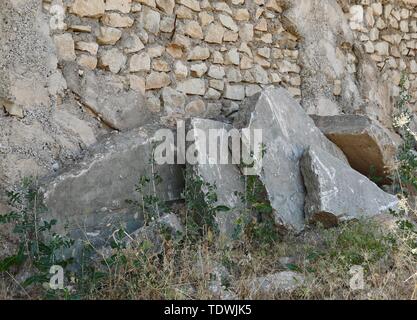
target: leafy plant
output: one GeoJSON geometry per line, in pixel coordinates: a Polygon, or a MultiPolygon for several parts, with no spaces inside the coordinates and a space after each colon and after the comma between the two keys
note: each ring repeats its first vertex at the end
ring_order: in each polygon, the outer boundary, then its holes
{"type": "Polygon", "coordinates": [[[49,272],[51,267],[58,264],[63,267],[71,263],[73,259],[66,259],[61,256],[62,251],[72,246],[74,241],[51,231],[57,220],[45,221],[40,218],[46,211],[41,195],[34,180],[29,178],[23,180],[20,190],[7,191],[9,204],[14,210],[6,214],[0,215],[0,224],[14,224],[13,232],[18,236],[19,240],[18,248],[16,253],[0,261],[0,272],[4,272],[9,270],[13,267],[19,267],[26,263],[34,268],[34,274],[23,281],[23,286],[27,286],[33,284],[42,284],[49,281],[50,276],[49,272]]]}
{"type": "Polygon", "coordinates": [[[201,177],[193,172],[191,168],[187,168],[185,187],[183,194],[186,208],[186,236],[192,238],[197,238],[201,236],[208,235],[208,236],[217,235],[219,231],[215,218],[217,212],[226,212],[231,209],[226,206],[218,203],[217,190],[216,186],[204,181],[201,177]]]}

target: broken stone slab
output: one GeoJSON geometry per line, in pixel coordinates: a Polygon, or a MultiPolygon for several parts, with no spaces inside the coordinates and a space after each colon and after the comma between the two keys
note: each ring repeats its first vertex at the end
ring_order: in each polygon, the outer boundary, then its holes
{"type": "MultiPolygon", "coordinates": [[[[229,144],[228,135],[234,131],[231,125],[217,121],[198,118],[192,118],[189,122],[189,127],[194,147],[199,157],[195,164],[191,164],[192,172],[203,180],[204,182],[216,187],[217,202],[215,206],[227,206],[230,210],[225,212],[218,212],[215,218],[220,232],[220,238],[227,240],[233,237],[237,221],[243,208],[241,197],[244,193],[244,184],[242,176],[237,166],[232,163],[232,156],[229,150],[229,144]],[[217,158],[212,157],[210,145],[210,140],[217,143],[212,144],[217,148],[217,158]],[[223,151],[227,157],[227,161],[221,161],[220,155],[223,151]],[[218,136],[212,135],[213,130],[217,130],[218,136]]],[[[235,134],[239,134],[236,129],[235,134]]]]}
{"type": "Polygon", "coordinates": [[[135,129],[125,132],[111,134],[102,141],[94,146],[86,153],[81,161],[72,167],[52,177],[45,179],[42,184],[45,204],[48,209],[48,218],[53,218],[57,220],[60,226],[68,225],[71,230],[81,226],[95,232],[96,228],[110,212],[121,212],[133,210],[132,215],[137,215],[137,208],[131,208],[126,200],[138,200],[139,194],[135,190],[140,178],[144,176],[151,178],[154,171],[162,178],[162,183],[158,184],[153,188],[152,184],[147,185],[144,192],[156,195],[162,200],[171,201],[180,199],[184,184],[181,166],[173,165],[152,165],[151,157],[154,144],[153,138],[156,131],[160,128],[155,125],[135,129]]]}
{"type": "Polygon", "coordinates": [[[299,166],[299,161],[305,149],[312,145],[322,148],[343,161],[347,163],[345,156],[339,148],[326,138],[322,132],[315,126],[313,121],[285,89],[271,86],[250,98],[245,102],[245,106],[235,119],[235,126],[239,128],[248,128],[252,133],[256,129],[262,130],[262,140],[264,148],[264,155],[262,161],[262,169],[259,176],[267,191],[270,202],[273,209],[276,223],[288,229],[298,232],[304,228],[304,210],[305,190],[299,166]]]}
{"type": "Polygon", "coordinates": [[[64,67],[64,75],[67,80],[68,87],[79,96],[83,104],[89,108],[101,118],[103,122],[113,129],[122,130],[126,130],[142,126],[150,122],[151,115],[146,107],[145,98],[141,93],[133,90],[125,90],[123,82],[116,76],[98,70],[92,71],[84,71],[83,75],[79,76],[77,66],[71,63],[67,63],[64,67]]]}
{"type": "Polygon", "coordinates": [[[336,225],[338,222],[366,217],[370,217],[396,209],[399,200],[394,196],[383,191],[374,183],[367,178],[327,152],[316,148],[309,148],[304,154],[301,160],[300,165],[307,192],[305,206],[306,218],[311,222],[321,222],[325,227],[336,225]]]}
{"type": "Polygon", "coordinates": [[[298,273],[291,271],[284,271],[279,273],[269,274],[265,276],[259,277],[246,281],[245,286],[249,289],[249,298],[260,297],[273,297],[274,295],[291,292],[302,286],[304,284],[305,280],[304,276],[298,273]]]}
{"type": "Polygon", "coordinates": [[[330,140],[338,146],[345,154],[352,168],[369,177],[372,176],[386,178],[389,174],[388,168],[392,168],[394,163],[400,138],[385,128],[376,121],[366,116],[360,115],[338,115],[334,116],[312,116],[316,125],[326,136],[330,140]]]}

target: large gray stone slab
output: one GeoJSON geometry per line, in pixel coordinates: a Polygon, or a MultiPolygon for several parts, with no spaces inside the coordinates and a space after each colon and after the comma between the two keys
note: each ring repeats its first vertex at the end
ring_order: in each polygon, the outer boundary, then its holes
{"type": "Polygon", "coordinates": [[[232,163],[232,156],[228,148],[228,139],[222,140],[224,145],[218,144],[215,145],[219,154],[222,147],[228,155],[229,162],[220,164],[220,156],[215,159],[217,163],[211,164],[209,159],[210,151],[209,145],[210,137],[209,133],[211,129],[218,130],[223,130],[224,138],[233,128],[232,126],[218,121],[196,118],[191,118],[189,125],[189,130],[193,130],[192,133],[195,149],[198,153],[202,155],[202,160],[191,166],[192,172],[211,185],[216,187],[217,201],[214,206],[226,206],[231,210],[224,212],[218,212],[215,217],[220,233],[220,237],[226,239],[231,239],[235,230],[237,220],[243,208],[241,197],[244,193],[244,181],[241,173],[236,165],[232,163]],[[201,148],[205,141],[207,148],[201,148]],[[201,140],[202,144],[196,142],[201,140]]]}
{"type": "Polygon", "coordinates": [[[305,204],[306,215],[309,221],[316,222],[320,222],[326,226],[331,226],[335,225],[340,221],[344,221],[348,220],[374,216],[396,208],[398,201],[396,197],[383,191],[374,183],[364,176],[347,165],[343,162],[324,151],[316,148],[309,148],[304,154],[300,163],[301,168],[307,192],[305,204]]]}
{"type": "Polygon", "coordinates": [[[313,116],[316,126],[325,134],[327,138],[337,145],[345,154],[352,168],[369,177],[373,176],[383,178],[387,180],[389,173],[388,169],[393,167],[401,138],[385,128],[375,120],[363,115],[338,115],[336,116],[313,116]]]}
{"type": "Polygon", "coordinates": [[[261,180],[265,186],[274,212],[276,223],[293,230],[300,231],[304,228],[304,210],[305,190],[299,166],[299,161],[305,149],[312,145],[326,150],[336,157],[348,163],[340,149],[327,139],[324,135],[315,125],[313,121],[284,88],[269,87],[262,92],[249,99],[246,103],[245,111],[238,116],[235,124],[240,128],[248,127],[251,131],[257,129],[262,130],[265,153],[262,162],[262,170],[259,175],[261,180]]]}
{"type": "Polygon", "coordinates": [[[136,211],[129,211],[130,207],[125,200],[138,200],[140,195],[134,190],[141,176],[151,177],[152,172],[157,172],[162,179],[162,183],[156,185],[155,193],[150,183],[143,193],[153,194],[164,200],[169,201],[180,199],[184,184],[181,166],[173,165],[157,165],[152,169],[151,160],[152,148],[152,139],[158,127],[148,126],[121,133],[112,134],[91,149],[78,164],[43,182],[44,196],[45,203],[49,210],[48,217],[57,219],[61,227],[68,223],[70,229],[84,227],[88,230],[102,229],[98,226],[108,227],[110,218],[120,218],[124,220],[123,216],[136,215],[136,211]]]}

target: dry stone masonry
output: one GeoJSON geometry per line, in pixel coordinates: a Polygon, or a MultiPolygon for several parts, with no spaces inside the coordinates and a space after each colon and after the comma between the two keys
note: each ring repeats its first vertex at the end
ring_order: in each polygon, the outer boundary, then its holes
{"type": "Polygon", "coordinates": [[[365,0],[356,0],[354,1],[349,1],[349,6],[345,5],[346,14],[349,21],[349,26],[354,32],[357,39],[362,45],[364,50],[374,62],[375,61],[384,78],[390,82],[391,95],[398,96],[399,92],[399,87],[402,73],[408,74],[408,80],[405,85],[412,93],[412,102],[417,101],[417,62],[416,58],[417,50],[417,1],[413,0],[395,1],[365,0]]]}
{"type": "MultiPolygon", "coordinates": [[[[135,196],[134,186],[140,175],[152,171],[149,161],[153,132],[159,128],[172,127],[179,119],[190,118],[191,126],[206,131],[212,128],[262,129],[265,155],[262,169],[258,176],[265,186],[276,224],[298,232],[310,221],[331,222],[378,214],[396,205],[396,199],[368,180],[373,165],[377,175],[389,177],[385,169],[390,166],[401,139],[392,131],[392,118],[402,73],[409,74],[405,84],[412,96],[412,109],[417,101],[417,1],[346,0],[1,0],[0,5],[0,208],[6,203],[5,190],[18,185],[22,177],[41,176],[50,215],[71,225],[82,224],[95,235],[113,219],[138,222],[136,214],[124,201],[135,196]]],[[[243,192],[241,168],[228,164],[192,167],[205,181],[218,186],[219,202],[240,210],[239,199],[230,195],[243,192]]],[[[158,191],[167,201],[181,199],[184,182],[180,165],[159,167],[166,181],[158,191]]],[[[223,234],[230,234],[237,212],[215,216],[223,234]]],[[[137,233],[139,239],[152,228],[137,233]]]]}
{"type": "MultiPolygon", "coordinates": [[[[227,116],[237,111],[242,100],[256,93],[268,84],[280,84],[287,88],[293,96],[300,97],[300,67],[298,63],[298,37],[285,28],[281,20],[283,9],[278,0],[233,0],[229,1],[165,0],[86,0],[58,1],[43,0],[44,10],[53,19],[57,19],[57,8],[64,8],[62,25],[51,29],[61,66],[76,61],[77,67],[71,71],[76,74],[100,69],[107,73],[106,77],[122,83],[125,89],[138,92],[146,97],[146,104],[149,111],[163,117],[168,124],[174,119],[192,116],[214,117],[221,114],[227,116]]],[[[116,122],[111,118],[104,116],[109,123],[116,122]]]]}

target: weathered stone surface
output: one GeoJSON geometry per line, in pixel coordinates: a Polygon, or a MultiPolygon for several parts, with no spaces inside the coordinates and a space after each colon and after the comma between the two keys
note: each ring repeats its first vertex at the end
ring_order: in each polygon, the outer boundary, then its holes
{"type": "Polygon", "coordinates": [[[340,221],[355,219],[363,217],[370,217],[396,208],[398,201],[396,197],[383,191],[375,184],[367,178],[323,150],[311,147],[304,154],[300,162],[301,169],[307,192],[305,207],[306,217],[309,221],[316,222],[320,222],[326,226],[331,226],[335,225],[340,221]]]}
{"type": "MultiPolygon", "coordinates": [[[[0,5],[0,142],[0,202],[6,199],[5,192],[20,184],[23,178],[41,176],[53,171],[59,163],[74,159],[81,150],[91,143],[102,130],[97,130],[97,121],[82,112],[71,99],[67,99],[66,103],[54,103],[59,99],[58,95],[64,95],[64,91],[67,87],[67,83],[57,65],[58,61],[54,44],[49,28],[49,20],[42,8],[42,2],[37,0],[27,0],[25,1],[2,1],[0,5]],[[61,112],[64,108],[66,112],[61,112]]],[[[63,61],[63,64],[76,62],[63,61]]]]}
{"type": "Polygon", "coordinates": [[[71,12],[81,17],[98,17],[105,13],[105,5],[104,0],[75,0],[71,7],[71,12]]]}
{"type": "Polygon", "coordinates": [[[76,59],[74,41],[70,33],[64,33],[66,34],[56,35],[54,37],[54,41],[57,51],[57,53],[59,60],[64,61],[72,61],[76,59]]]}
{"type": "MultiPolygon", "coordinates": [[[[60,172],[58,176],[46,179],[43,183],[44,199],[49,211],[48,215],[62,222],[61,227],[68,223],[70,230],[75,228],[84,227],[88,230],[98,229],[102,218],[110,212],[121,211],[130,207],[125,200],[132,199],[137,199],[138,195],[135,190],[135,186],[141,176],[149,176],[152,171],[150,159],[152,152],[152,138],[157,127],[143,127],[122,133],[114,133],[93,147],[77,165],[64,172],[60,172]]],[[[182,174],[178,166],[166,165],[154,167],[165,183],[156,186],[157,194],[161,199],[168,200],[179,199],[183,185],[182,174]]],[[[148,187],[145,192],[151,192],[152,188],[148,187]]]]}
{"type": "Polygon", "coordinates": [[[204,114],[205,110],[205,103],[204,101],[200,99],[196,99],[187,104],[185,108],[185,112],[186,116],[190,116],[194,117],[201,116],[204,114]]]}
{"type": "Polygon", "coordinates": [[[287,292],[291,292],[302,286],[304,284],[305,280],[304,276],[298,273],[291,271],[285,271],[273,274],[269,274],[265,276],[249,280],[246,282],[246,286],[249,290],[249,294],[251,298],[260,297],[269,297],[287,292]]]}
{"type": "Polygon", "coordinates": [[[113,12],[111,13],[107,13],[103,16],[102,20],[103,24],[110,27],[125,28],[133,26],[134,20],[128,16],[119,14],[120,13],[113,12]]]}
{"type": "Polygon", "coordinates": [[[140,228],[131,234],[123,240],[124,244],[129,248],[140,248],[143,243],[146,242],[147,246],[150,246],[149,251],[155,254],[161,253],[163,249],[163,243],[167,236],[171,239],[178,241],[182,239],[184,231],[183,227],[178,217],[172,213],[162,215],[160,218],[159,218],[147,225],[140,228]],[[170,234],[166,234],[167,231],[170,234]]]}
{"type": "Polygon", "coordinates": [[[228,15],[220,14],[219,17],[219,19],[223,26],[235,32],[238,32],[239,30],[238,26],[236,24],[233,19],[229,16],[228,15]]]}
{"type": "MultiPolygon", "coordinates": [[[[132,90],[126,91],[123,84],[119,78],[107,73],[96,71],[97,72],[88,71],[80,78],[77,77],[74,81],[69,81],[69,87],[80,96],[83,103],[89,108],[99,115],[103,122],[113,128],[121,130],[133,128],[146,124],[149,119],[149,115],[146,111],[143,95],[138,92],[132,90]]],[[[74,72],[70,68],[67,72],[74,72]]]]}
{"type": "Polygon", "coordinates": [[[242,85],[231,85],[227,84],[225,87],[224,97],[231,100],[243,100],[245,97],[245,87],[242,85]]]}
{"type": "Polygon", "coordinates": [[[187,23],[185,27],[185,34],[191,37],[192,38],[199,39],[203,39],[203,32],[200,25],[195,21],[191,21],[187,23]]]}
{"type": "Polygon", "coordinates": [[[160,29],[160,14],[157,12],[147,7],[143,7],[143,12],[141,16],[141,23],[145,29],[149,32],[154,34],[158,34],[160,29]]]}
{"type": "Polygon", "coordinates": [[[311,145],[323,148],[335,156],[347,162],[345,157],[341,151],[321,133],[312,120],[286,90],[281,88],[270,87],[248,99],[239,115],[235,119],[236,126],[240,128],[247,127],[251,130],[262,129],[262,139],[265,149],[265,154],[262,161],[262,170],[260,174],[260,178],[267,190],[271,204],[274,210],[275,221],[286,228],[301,231],[304,227],[304,208],[305,190],[299,166],[299,161],[305,149],[311,145]]]}
{"type": "Polygon", "coordinates": [[[89,42],[79,41],[75,44],[75,49],[82,51],[85,51],[91,54],[92,55],[96,55],[99,47],[97,43],[93,42],[89,42]]]}
{"type": "Polygon", "coordinates": [[[171,15],[175,6],[175,1],[173,0],[156,0],[156,3],[157,7],[162,9],[166,14],[171,15]]]}
{"type": "Polygon", "coordinates": [[[186,94],[204,95],[205,93],[206,88],[204,80],[195,78],[193,79],[189,79],[182,82],[178,83],[177,88],[177,90],[186,94]]]}
{"type": "Polygon", "coordinates": [[[207,30],[207,32],[204,40],[209,43],[213,43],[220,44],[223,42],[223,38],[225,30],[224,29],[220,24],[214,23],[215,24],[210,24],[207,30]]]}
{"type": "Polygon", "coordinates": [[[127,59],[120,50],[116,48],[112,48],[112,49],[105,51],[102,52],[100,56],[100,66],[106,68],[108,68],[111,72],[115,74],[119,73],[119,72],[125,64],[127,59]]]}
{"type": "Polygon", "coordinates": [[[326,136],[330,140],[338,146],[345,154],[352,168],[369,177],[372,176],[386,178],[389,173],[388,169],[392,167],[394,163],[398,145],[400,138],[380,125],[377,121],[366,116],[358,115],[340,115],[336,116],[329,116],[325,117],[315,116],[312,117],[316,125],[326,136]]]}
{"type": "Polygon", "coordinates": [[[339,114],[341,109],[353,111],[357,110],[363,102],[353,76],[347,72],[348,60],[346,56],[341,50],[342,42],[349,43],[354,43],[353,33],[350,28],[341,8],[336,0],[323,1],[319,0],[299,1],[290,2],[290,8],[284,12],[285,20],[288,29],[292,30],[304,39],[300,46],[300,57],[303,68],[303,80],[302,87],[303,93],[302,104],[309,114],[328,115],[329,105],[332,104],[339,114]],[[344,83],[341,97],[336,100],[332,92],[326,89],[331,88],[335,79],[343,79],[344,83]]]}
{"type": "Polygon", "coordinates": [[[210,152],[209,148],[201,148],[202,145],[209,146],[210,139],[209,134],[210,129],[222,130],[220,133],[224,138],[232,128],[231,126],[217,121],[197,118],[191,118],[189,130],[194,129],[192,137],[194,142],[195,150],[199,153],[198,163],[192,166],[193,172],[205,182],[217,187],[216,193],[218,198],[215,205],[226,206],[232,210],[224,212],[218,212],[216,216],[216,221],[219,228],[221,238],[227,239],[231,240],[236,224],[236,220],[239,216],[239,211],[242,207],[241,199],[238,194],[243,194],[244,190],[244,185],[241,174],[236,166],[232,162],[231,155],[228,149],[228,140],[224,139],[222,146],[217,143],[213,144],[217,147],[217,159],[210,159],[210,152]],[[223,151],[228,157],[226,164],[220,164],[220,153],[223,151]]]}
{"type": "Polygon", "coordinates": [[[162,88],[168,86],[171,82],[171,81],[168,74],[164,72],[152,72],[146,79],[146,89],[157,89],[162,88]]]}
{"type": "Polygon", "coordinates": [[[191,69],[191,75],[198,78],[202,77],[207,71],[208,68],[207,67],[205,63],[199,63],[191,66],[190,71],[191,69]]]}
{"type": "Polygon", "coordinates": [[[129,13],[131,9],[131,4],[132,0],[106,0],[106,5],[105,9],[111,11],[119,11],[123,13],[129,13]]]}
{"type": "Polygon", "coordinates": [[[169,87],[167,87],[162,90],[162,99],[164,103],[165,110],[168,114],[179,113],[183,113],[184,111],[184,107],[186,98],[185,94],[182,93],[169,87]]]}
{"type": "Polygon", "coordinates": [[[133,55],[131,59],[130,60],[130,64],[129,71],[132,72],[144,71],[148,71],[150,70],[150,66],[151,60],[148,54],[149,53],[144,52],[142,53],[133,55]]]}
{"type": "Polygon", "coordinates": [[[199,12],[201,10],[199,1],[195,0],[180,0],[179,3],[191,9],[191,10],[199,12]]]}
{"type": "Polygon", "coordinates": [[[122,31],[118,29],[110,27],[100,27],[100,31],[98,37],[97,35],[97,40],[99,44],[108,45],[112,45],[116,44],[119,39],[120,39],[122,35],[122,31]]]}
{"type": "Polygon", "coordinates": [[[78,57],[77,62],[81,67],[82,67],[86,68],[90,70],[94,70],[97,66],[97,62],[98,64],[97,57],[84,54],[82,54],[78,57]]]}
{"type": "Polygon", "coordinates": [[[208,48],[204,47],[197,46],[191,50],[187,58],[189,60],[205,60],[209,58],[210,56],[210,52],[208,48]]]}

